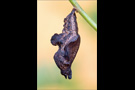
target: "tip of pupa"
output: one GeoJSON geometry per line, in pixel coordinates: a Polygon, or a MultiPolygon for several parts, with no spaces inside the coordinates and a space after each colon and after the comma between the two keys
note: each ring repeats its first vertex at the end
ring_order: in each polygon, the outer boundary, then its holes
{"type": "Polygon", "coordinates": [[[76,11],[78,14],[78,10],[74,7],[72,10],[74,13],[76,11]]]}

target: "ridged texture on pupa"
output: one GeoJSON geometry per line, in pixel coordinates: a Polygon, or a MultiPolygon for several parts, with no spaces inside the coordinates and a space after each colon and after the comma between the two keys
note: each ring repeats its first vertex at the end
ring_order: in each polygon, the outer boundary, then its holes
{"type": "Polygon", "coordinates": [[[78,27],[76,19],[76,15],[75,13],[76,9],[73,9],[69,15],[64,19],[64,30],[63,28],[62,33],[58,34],[56,33],[52,36],[51,41],[52,45],[56,46],[57,44],[59,47],[59,48],[57,52],[55,53],[54,58],[56,64],[61,71],[61,74],[65,76],[66,79],[68,75],[68,79],[71,79],[72,77],[72,73],[71,66],[73,62],[74,58],[75,58],[79,48],[80,44],[80,35],[78,33],[78,27]]]}

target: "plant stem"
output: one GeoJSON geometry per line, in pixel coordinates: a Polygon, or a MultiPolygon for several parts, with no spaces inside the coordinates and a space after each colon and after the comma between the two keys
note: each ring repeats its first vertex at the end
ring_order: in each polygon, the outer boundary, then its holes
{"type": "Polygon", "coordinates": [[[80,6],[76,1],[77,0],[69,0],[71,4],[75,7],[81,16],[87,21],[89,25],[93,27],[96,32],[97,30],[97,24],[88,16],[80,6]]]}

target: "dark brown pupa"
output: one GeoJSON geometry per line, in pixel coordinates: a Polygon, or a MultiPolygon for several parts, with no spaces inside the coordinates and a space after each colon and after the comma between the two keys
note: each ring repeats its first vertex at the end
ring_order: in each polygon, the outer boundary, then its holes
{"type": "Polygon", "coordinates": [[[80,35],[78,33],[78,27],[76,19],[76,15],[75,13],[76,9],[74,7],[73,9],[69,15],[64,19],[64,30],[63,28],[62,33],[58,34],[56,33],[52,36],[51,41],[52,45],[54,45],[54,46],[58,45],[59,47],[58,51],[55,53],[54,58],[56,64],[61,71],[61,74],[65,76],[66,79],[68,75],[68,79],[71,79],[72,77],[72,73],[71,66],[76,55],[78,51],[80,44],[80,35]]]}

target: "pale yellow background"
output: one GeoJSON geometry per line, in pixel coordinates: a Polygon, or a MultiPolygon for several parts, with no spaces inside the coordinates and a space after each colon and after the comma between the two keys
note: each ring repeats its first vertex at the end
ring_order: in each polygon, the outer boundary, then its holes
{"type": "MultiPolygon", "coordinates": [[[[79,50],[75,59],[72,65],[72,80],[66,79],[60,74],[60,70],[57,67],[54,61],[53,57],[55,53],[58,49],[58,46],[53,46],[50,42],[51,36],[55,33],[61,33],[63,28],[64,23],[63,21],[66,16],[70,13],[73,7],[69,1],[63,1],[55,0],[57,1],[38,0],[37,3],[37,76],[37,80],[38,90],[43,89],[47,89],[45,90],[52,89],[56,90],[63,89],[81,89],[79,90],[86,89],[91,89],[96,90],[97,88],[97,32],[81,17],[79,13],[77,13],[76,12],[79,31],[79,33],[81,37],[81,41],[79,50]]],[[[97,14],[97,2],[96,0],[92,1],[88,0],[90,1],[77,1],[80,5],[89,16],[93,17],[92,19],[94,19],[93,13],[97,14]]]]}

